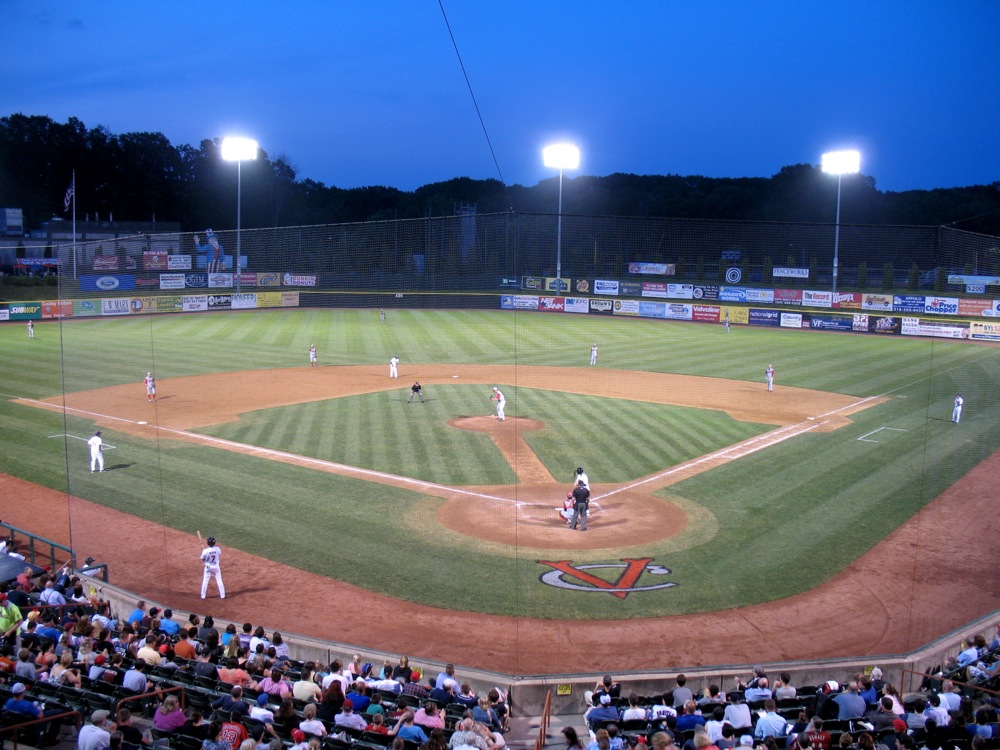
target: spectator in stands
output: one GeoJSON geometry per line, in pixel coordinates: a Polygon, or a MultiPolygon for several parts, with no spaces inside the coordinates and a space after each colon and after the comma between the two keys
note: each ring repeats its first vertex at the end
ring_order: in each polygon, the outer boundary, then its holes
{"type": "Polygon", "coordinates": [[[628,695],[628,701],[629,707],[622,712],[621,717],[622,722],[645,720],[647,719],[647,712],[645,708],[639,705],[639,697],[637,693],[633,692],[628,695]]]}
{"type": "Polygon", "coordinates": [[[79,669],[74,666],[73,653],[68,650],[64,650],[58,663],[53,666],[48,679],[49,683],[54,684],[80,688],[82,681],[79,669]]]}
{"type": "Polygon", "coordinates": [[[874,666],[871,671],[871,678],[873,686],[876,690],[877,694],[881,695],[882,694],[887,683],[883,679],[883,671],[880,667],[874,666]]]}
{"type": "Polygon", "coordinates": [[[775,701],[771,698],[764,699],[764,715],[758,718],[754,732],[754,738],[763,739],[770,737],[785,737],[787,730],[787,723],[785,719],[777,713],[775,701]]]}
{"type": "Polygon", "coordinates": [[[595,686],[593,693],[595,705],[602,694],[608,694],[612,699],[619,698],[621,689],[619,684],[614,681],[611,675],[606,674],[602,678],[595,686]]]}
{"type": "Polygon", "coordinates": [[[257,653],[257,646],[261,645],[265,651],[270,644],[270,643],[266,636],[266,633],[263,627],[259,625],[254,629],[247,646],[252,654],[257,653]]]}
{"type": "Polygon", "coordinates": [[[415,725],[414,720],[415,713],[411,710],[406,710],[399,718],[394,728],[390,731],[390,735],[409,741],[421,744],[427,741],[427,736],[421,727],[415,725]]]}
{"type": "Polygon", "coordinates": [[[478,698],[475,692],[469,683],[462,683],[459,694],[455,697],[454,702],[465,706],[469,708],[475,707],[478,703],[478,698]]]}
{"type": "Polygon", "coordinates": [[[739,677],[735,677],[738,690],[745,690],[750,687],[756,687],[759,683],[761,679],[766,679],[767,675],[766,672],[762,666],[757,665],[752,668],[752,676],[750,680],[745,683],[741,681],[739,677]]]}
{"type": "Polygon", "coordinates": [[[725,708],[721,705],[717,705],[712,709],[711,718],[706,721],[705,726],[705,731],[712,743],[716,745],[722,737],[722,731],[724,724],[725,708]]]}
{"type": "Polygon", "coordinates": [[[293,685],[284,678],[284,673],[278,669],[272,669],[269,674],[262,679],[257,686],[257,689],[270,695],[280,696],[291,695],[293,690],[293,685]]]}
{"type": "Polygon", "coordinates": [[[251,623],[248,622],[243,624],[242,631],[239,635],[240,648],[249,649],[252,636],[253,627],[251,623]]]}
{"type": "Polygon", "coordinates": [[[292,694],[295,699],[306,702],[314,702],[322,699],[322,689],[315,680],[315,666],[313,662],[309,661],[304,664],[299,674],[299,679],[294,682],[292,688],[292,694]]]}
{"type": "Polygon", "coordinates": [[[170,694],[165,696],[161,704],[154,713],[152,724],[154,728],[162,732],[173,733],[177,731],[188,719],[179,705],[179,702],[175,695],[170,694]]]}
{"type": "MultiPolygon", "coordinates": [[[[7,713],[24,715],[32,719],[43,718],[47,712],[39,705],[27,699],[26,694],[26,686],[19,682],[11,685],[11,696],[4,704],[3,708],[7,713]]],[[[46,725],[38,725],[37,730],[39,739],[35,743],[54,744],[59,734],[60,726],[58,722],[50,722],[46,725]]],[[[53,709],[48,713],[58,713],[62,711],[53,709]]]]}
{"type": "Polygon", "coordinates": [[[303,717],[302,721],[298,723],[298,728],[307,734],[319,737],[325,737],[328,733],[325,724],[317,718],[317,707],[315,703],[310,703],[304,707],[302,713],[303,717]]]}
{"type": "Polygon", "coordinates": [[[322,699],[317,707],[319,718],[326,722],[333,723],[335,716],[341,712],[342,706],[346,698],[341,689],[340,684],[341,683],[334,681],[325,692],[322,699]]]}
{"type": "Polygon", "coordinates": [[[587,750],[610,750],[611,745],[609,732],[604,728],[596,729],[594,740],[587,746],[587,750]]]}
{"type": "Polygon", "coordinates": [[[66,598],[63,595],[55,586],[54,580],[48,580],[45,584],[39,595],[39,601],[44,604],[50,606],[63,606],[67,604],[66,598]]]}
{"type": "Polygon", "coordinates": [[[370,718],[368,725],[367,723],[364,731],[382,735],[388,735],[389,730],[384,721],[384,716],[381,714],[374,714],[369,717],[370,718]]]}
{"type": "Polygon", "coordinates": [[[498,731],[505,733],[508,729],[509,711],[506,702],[505,695],[501,694],[498,688],[492,688],[488,691],[487,696],[491,707],[496,713],[499,719],[500,727],[498,731]]]}
{"type": "Polygon", "coordinates": [[[713,743],[706,732],[699,730],[694,733],[693,743],[695,750],[719,750],[717,746],[713,743]]]}
{"type": "Polygon", "coordinates": [[[366,725],[365,719],[353,710],[354,706],[352,700],[345,700],[342,705],[342,711],[335,716],[334,724],[339,727],[345,727],[359,731],[363,731],[366,725]]]}
{"type": "Polygon", "coordinates": [[[226,743],[224,750],[239,750],[243,741],[249,738],[249,734],[242,721],[242,716],[237,712],[233,712],[230,716],[228,721],[222,722],[218,737],[226,743]]]}
{"type": "Polygon", "coordinates": [[[196,660],[198,653],[193,639],[197,636],[197,628],[193,626],[187,629],[181,629],[178,635],[178,639],[174,646],[174,651],[176,656],[187,661],[196,660]]]}
{"type": "Polygon", "coordinates": [[[36,669],[35,664],[32,659],[32,655],[28,648],[21,647],[18,652],[17,659],[14,671],[16,675],[22,679],[33,682],[37,679],[41,679],[36,669]]]}
{"type": "Polygon", "coordinates": [[[261,693],[257,698],[254,704],[250,706],[249,718],[266,724],[274,722],[274,714],[269,707],[269,697],[267,693],[261,693]]]}
{"type": "Polygon", "coordinates": [[[403,655],[400,656],[398,664],[392,668],[392,670],[389,676],[394,679],[406,682],[410,680],[413,671],[409,664],[408,656],[403,655]]]}
{"type": "Polygon", "coordinates": [[[20,609],[16,605],[9,601],[6,593],[0,593],[0,642],[4,642],[12,646],[16,646],[16,640],[20,626],[23,621],[20,609]]]}
{"type": "Polygon", "coordinates": [[[415,714],[414,719],[414,723],[425,728],[427,730],[438,728],[444,728],[445,724],[443,717],[441,716],[438,704],[428,699],[424,704],[415,714]]]}
{"type": "Polygon", "coordinates": [[[702,697],[697,701],[699,706],[703,706],[715,704],[725,705],[726,701],[726,696],[722,694],[719,686],[713,683],[704,689],[702,697]]]}
{"type": "Polygon", "coordinates": [[[727,723],[723,723],[721,731],[721,737],[715,743],[719,750],[731,750],[736,744],[736,731],[732,725],[727,723]]]}
{"type": "Polygon", "coordinates": [[[837,720],[841,720],[859,718],[863,717],[867,709],[867,705],[865,701],[859,694],[859,687],[857,681],[852,681],[848,683],[846,690],[838,694],[832,699],[838,708],[837,720]]]}
{"type": "Polygon", "coordinates": [[[253,689],[257,689],[257,682],[253,680],[249,673],[240,667],[237,658],[230,658],[226,660],[226,667],[218,669],[218,676],[220,681],[231,685],[239,685],[245,688],[253,689]]]}
{"type": "Polygon", "coordinates": [[[202,711],[195,708],[191,708],[188,713],[188,717],[185,722],[178,731],[177,734],[189,737],[194,737],[201,740],[209,739],[210,723],[205,720],[202,711]]]}
{"type": "Polygon", "coordinates": [[[749,707],[745,700],[739,697],[734,695],[730,703],[726,706],[724,720],[733,726],[736,730],[745,730],[751,728],[753,723],[749,707]]]}
{"type": "Polygon", "coordinates": [[[971,737],[980,736],[986,739],[990,739],[994,737],[992,724],[995,723],[996,715],[996,710],[991,708],[981,707],[975,712],[975,721],[966,725],[966,731],[971,737]]]}
{"type": "MultiPolygon", "coordinates": [[[[486,725],[491,731],[496,732],[501,730],[501,721],[497,713],[491,705],[488,697],[484,696],[479,699],[478,705],[472,709],[473,713],[472,717],[475,721],[486,725]]],[[[613,719],[617,720],[618,716],[617,711],[613,709],[613,719]]],[[[608,701],[610,704],[610,697],[608,701]]]]}
{"type": "Polygon", "coordinates": [[[753,703],[772,698],[772,692],[769,686],[769,682],[767,677],[760,677],[755,684],[747,686],[744,691],[744,696],[749,703],[753,703]]]}
{"type": "Polygon", "coordinates": [[[867,712],[865,716],[865,721],[871,724],[875,733],[878,734],[893,729],[894,723],[897,717],[893,710],[893,706],[892,699],[887,696],[883,696],[879,702],[877,707],[867,712]]]}
{"type": "Polygon", "coordinates": [[[232,687],[229,694],[221,696],[211,703],[212,708],[228,716],[237,713],[240,717],[249,716],[250,707],[247,702],[243,699],[243,688],[237,685],[232,687]]]}
{"type": "Polygon", "coordinates": [[[859,696],[865,701],[866,705],[874,705],[878,703],[878,697],[872,680],[870,676],[861,674],[857,676],[856,680],[859,686],[859,696]]]}
{"type": "MultiPolygon", "coordinates": [[[[365,713],[371,701],[367,693],[367,686],[364,679],[357,678],[346,698],[352,701],[356,713],[361,714],[365,713]]],[[[438,705],[447,705],[448,701],[443,702],[438,702],[438,705]]]]}
{"type": "Polygon", "coordinates": [[[91,683],[104,679],[104,673],[107,671],[105,667],[107,660],[106,655],[102,653],[95,656],[93,663],[89,668],[87,678],[88,682],[91,683]]]}
{"type": "MultiPolygon", "coordinates": [[[[597,696],[598,705],[587,710],[584,717],[587,724],[593,730],[602,723],[615,722],[620,720],[618,709],[611,705],[613,701],[609,693],[605,692],[597,696]]],[[[480,700],[479,708],[474,709],[474,718],[486,724],[490,723],[481,712],[484,705],[489,709],[489,700],[484,698],[480,700]]],[[[495,726],[499,726],[498,718],[495,726]]]]}
{"type": "Polygon", "coordinates": [[[905,708],[902,699],[894,685],[890,684],[885,684],[883,690],[883,698],[888,697],[893,705],[892,712],[898,717],[902,717],[905,713],[905,708]]]}
{"type": "Polygon", "coordinates": [[[421,701],[429,697],[429,691],[425,686],[420,683],[420,672],[414,669],[411,673],[409,681],[402,684],[401,694],[409,695],[421,701]]]}
{"type": "Polygon", "coordinates": [[[832,737],[830,733],[823,729],[823,720],[817,716],[814,716],[803,734],[809,738],[809,746],[814,750],[829,750],[832,743],[832,737]]]}
{"type": "Polygon", "coordinates": [[[660,731],[653,734],[649,741],[653,750],[676,750],[673,736],[665,732],[660,731]]]}
{"type": "Polygon", "coordinates": [[[947,679],[942,682],[942,688],[940,694],[942,703],[949,711],[958,710],[961,705],[961,689],[955,685],[953,680],[947,679]]]}
{"type": "Polygon", "coordinates": [[[161,655],[157,647],[157,639],[155,635],[151,634],[146,636],[144,644],[136,654],[136,658],[144,661],[150,666],[158,666],[161,661],[161,655]]]}
{"type": "Polygon", "coordinates": [[[686,702],[694,698],[692,691],[686,685],[686,675],[680,674],[675,678],[676,686],[673,692],[673,706],[678,709],[684,706],[686,702]]]}
{"type": "Polygon", "coordinates": [[[780,674],[780,679],[776,681],[773,690],[773,697],[776,701],[785,700],[794,700],[797,696],[797,691],[795,687],[791,685],[791,675],[786,672],[780,674]]]}
{"type": "Polygon", "coordinates": [[[683,714],[678,716],[676,728],[678,732],[688,732],[705,726],[706,722],[705,718],[697,712],[697,704],[692,700],[688,700],[683,707],[683,714]]]}
{"type": "Polygon", "coordinates": [[[91,715],[90,723],[80,729],[77,742],[78,750],[105,750],[110,747],[111,732],[116,731],[114,723],[109,720],[110,712],[106,710],[101,709],[94,711],[91,715]]]}
{"type": "MultiPolygon", "coordinates": [[[[459,720],[449,742],[449,747],[453,750],[489,750],[493,747],[492,735],[487,739],[475,730],[475,721],[469,717],[459,720]]],[[[572,727],[563,728],[563,734],[566,739],[566,750],[583,750],[575,731],[572,727]],[[573,741],[571,744],[567,730],[572,734],[573,741]]]]}
{"type": "Polygon", "coordinates": [[[449,663],[445,667],[436,677],[433,684],[433,688],[442,688],[444,684],[445,680],[451,679],[457,681],[455,677],[455,668],[453,664],[449,663]]]}
{"type": "Polygon", "coordinates": [[[118,710],[115,718],[116,728],[122,735],[123,741],[133,748],[140,748],[141,746],[151,744],[151,738],[143,735],[145,733],[134,725],[131,718],[131,711],[125,707],[118,710]]]}
{"type": "Polygon", "coordinates": [[[282,634],[276,631],[272,633],[271,643],[271,647],[274,648],[274,656],[276,660],[281,661],[287,660],[289,657],[289,646],[284,642],[282,634]]]}
{"type": "Polygon", "coordinates": [[[908,729],[913,730],[924,730],[927,717],[925,712],[927,707],[927,703],[922,697],[918,697],[913,702],[913,710],[905,715],[905,719],[908,729]]]}
{"type": "Polygon", "coordinates": [[[947,707],[943,703],[940,694],[931,694],[927,700],[927,706],[924,713],[928,721],[934,720],[936,729],[945,727],[949,724],[950,720],[947,707]]]}

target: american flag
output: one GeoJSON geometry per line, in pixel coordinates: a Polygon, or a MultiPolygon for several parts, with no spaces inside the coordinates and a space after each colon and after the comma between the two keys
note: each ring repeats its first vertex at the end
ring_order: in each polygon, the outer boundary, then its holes
{"type": "Polygon", "coordinates": [[[71,180],[70,184],[66,191],[64,198],[64,210],[67,211],[69,210],[72,204],[73,198],[75,194],[75,176],[71,180]]]}

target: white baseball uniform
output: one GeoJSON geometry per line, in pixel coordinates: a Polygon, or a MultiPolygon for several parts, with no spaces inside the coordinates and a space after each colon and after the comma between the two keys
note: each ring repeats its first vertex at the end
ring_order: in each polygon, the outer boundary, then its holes
{"type": "Polygon", "coordinates": [[[398,370],[399,358],[394,355],[389,362],[389,378],[398,378],[398,370]]]}
{"type": "Polygon", "coordinates": [[[27,330],[29,339],[34,337],[34,328],[33,323],[30,319],[27,323],[27,330]]]}
{"type": "Polygon", "coordinates": [[[156,393],[155,378],[148,372],[144,382],[148,401],[156,401],[156,393]]]}
{"type": "Polygon", "coordinates": [[[955,398],[951,421],[955,423],[959,423],[964,402],[963,398],[959,393],[955,398]]]}
{"type": "Polygon", "coordinates": [[[91,457],[91,474],[96,470],[104,472],[103,440],[99,434],[94,434],[87,442],[90,447],[91,457]]]}
{"type": "Polygon", "coordinates": [[[772,366],[769,364],[765,371],[765,378],[768,392],[773,391],[773,381],[775,372],[772,366]]]}
{"type": "Polygon", "coordinates": [[[311,365],[315,367],[317,364],[317,357],[316,348],[313,344],[309,349],[309,361],[311,365]]]}
{"type": "Polygon", "coordinates": [[[591,348],[590,361],[590,365],[596,365],[598,357],[598,348],[595,343],[591,348]]]}
{"type": "Polygon", "coordinates": [[[503,393],[499,389],[495,387],[493,397],[496,401],[496,416],[499,421],[505,421],[505,416],[504,410],[505,408],[505,398],[503,393]]]}
{"type": "Polygon", "coordinates": [[[210,579],[214,576],[220,598],[225,599],[225,589],[221,572],[221,550],[216,544],[215,546],[207,547],[203,550],[200,557],[204,564],[204,571],[200,597],[205,600],[210,579]]]}

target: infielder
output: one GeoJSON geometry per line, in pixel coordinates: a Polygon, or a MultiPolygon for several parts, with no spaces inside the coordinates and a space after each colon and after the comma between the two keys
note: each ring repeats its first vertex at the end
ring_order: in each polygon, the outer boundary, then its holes
{"type": "Polygon", "coordinates": [[[962,395],[960,393],[955,396],[951,421],[956,424],[960,422],[960,418],[964,402],[962,395]]]}
{"type": "Polygon", "coordinates": [[[221,572],[221,550],[216,544],[216,539],[210,536],[207,540],[207,545],[201,553],[200,558],[204,565],[204,571],[200,597],[205,600],[210,578],[214,576],[220,599],[225,599],[225,589],[221,572]]]}
{"type": "Polygon", "coordinates": [[[317,354],[315,345],[314,344],[309,347],[309,362],[312,367],[317,367],[317,354]]]}
{"type": "Polygon", "coordinates": [[[496,400],[496,418],[500,421],[505,421],[505,416],[504,410],[505,408],[505,398],[502,392],[496,387],[492,388],[493,393],[490,400],[496,400]]]}
{"type": "Polygon", "coordinates": [[[419,397],[420,402],[423,402],[424,400],[422,393],[422,388],[421,384],[417,380],[411,387],[411,392],[407,403],[412,403],[414,396],[419,397]]]}
{"type": "Polygon", "coordinates": [[[91,456],[91,474],[98,470],[104,473],[103,441],[101,436],[102,432],[98,430],[87,442],[90,448],[91,456]]]}
{"type": "Polygon", "coordinates": [[[596,343],[591,346],[590,361],[590,365],[592,366],[596,365],[598,357],[598,347],[596,343]]]}
{"type": "Polygon", "coordinates": [[[770,363],[765,370],[765,379],[767,387],[767,391],[769,392],[773,391],[773,383],[775,371],[770,363]]]}
{"type": "Polygon", "coordinates": [[[398,368],[399,360],[398,356],[394,355],[389,362],[389,378],[398,378],[398,368]]]}
{"type": "Polygon", "coordinates": [[[144,381],[147,397],[147,401],[153,402],[156,401],[156,390],[155,379],[149,371],[144,381]]]}

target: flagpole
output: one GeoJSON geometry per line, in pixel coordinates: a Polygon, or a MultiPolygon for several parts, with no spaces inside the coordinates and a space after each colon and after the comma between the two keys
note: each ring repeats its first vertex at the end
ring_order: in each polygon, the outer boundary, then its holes
{"type": "Polygon", "coordinates": [[[75,281],[78,277],[77,272],[76,229],[76,202],[75,179],[75,168],[72,172],[71,184],[72,188],[72,242],[73,264],[73,277],[75,281]]]}

